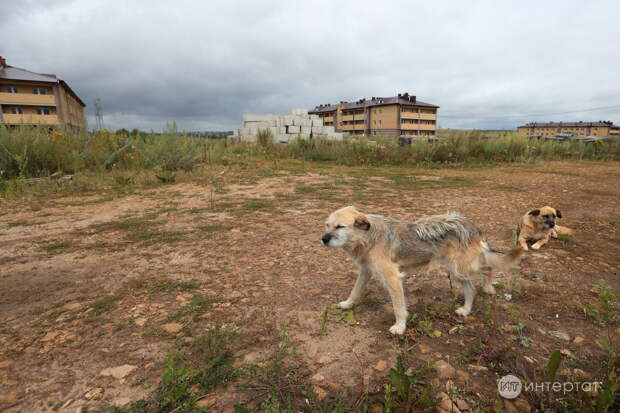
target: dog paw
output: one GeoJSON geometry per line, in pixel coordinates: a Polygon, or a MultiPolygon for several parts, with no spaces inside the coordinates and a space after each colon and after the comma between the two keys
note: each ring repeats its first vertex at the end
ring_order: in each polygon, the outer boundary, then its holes
{"type": "Polygon", "coordinates": [[[338,303],[337,306],[338,308],[345,309],[349,309],[353,307],[353,303],[347,300],[348,301],[343,301],[338,303]]]}
{"type": "Polygon", "coordinates": [[[484,293],[491,295],[492,295],[496,294],[496,290],[495,290],[494,286],[490,285],[485,285],[483,288],[484,293]]]}
{"type": "Polygon", "coordinates": [[[455,311],[458,315],[465,316],[469,315],[471,311],[471,310],[466,309],[463,305],[463,307],[460,307],[455,311]]]}
{"type": "Polygon", "coordinates": [[[540,249],[540,245],[534,244],[530,247],[535,250],[536,250],[540,249]]]}
{"type": "Polygon", "coordinates": [[[395,324],[389,328],[389,332],[392,334],[397,335],[402,335],[404,332],[406,328],[406,325],[400,324],[395,324]]]}

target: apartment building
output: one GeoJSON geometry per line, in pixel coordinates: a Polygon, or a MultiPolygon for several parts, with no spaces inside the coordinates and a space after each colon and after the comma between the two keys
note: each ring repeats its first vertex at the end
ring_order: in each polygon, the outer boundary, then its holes
{"type": "Polygon", "coordinates": [[[86,121],[84,113],[84,103],[65,81],[52,74],[44,74],[32,72],[25,69],[7,65],[5,59],[0,56],[0,124],[9,125],[38,125],[61,126],[80,131],[86,129],[86,121]]]}
{"type": "Polygon", "coordinates": [[[558,134],[571,134],[577,136],[619,137],[620,133],[620,126],[615,125],[610,121],[586,122],[581,121],[577,122],[548,122],[544,123],[532,122],[526,124],[518,127],[518,134],[525,136],[535,135],[546,136],[554,136],[558,134]]]}
{"type": "Polygon", "coordinates": [[[437,110],[439,106],[417,100],[416,96],[405,93],[392,97],[373,97],[369,99],[364,98],[354,102],[343,101],[336,105],[329,104],[317,106],[308,113],[317,115],[322,119],[325,126],[334,126],[336,131],[359,135],[371,136],[416,137],[432,137],[436,135],[437,110]]]}

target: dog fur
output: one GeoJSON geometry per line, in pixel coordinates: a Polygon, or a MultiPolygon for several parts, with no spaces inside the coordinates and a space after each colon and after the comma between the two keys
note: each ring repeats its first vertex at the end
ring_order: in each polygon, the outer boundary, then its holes
{"type": "Polygon", "coordinates": [[[483,274],[486,278],[484,291],[491,294],[495,292],[492,283],[492,270],[503,271],[517,264],[524,250],[520,246],[506,254],[493,250],[484,239],[480,230],[470,221],[458,213],[453,212],[441,215],[423,217],[412,223],[401,221],[378,215],[364,214],[351,205],[333,212],[325,222],[326,230],[322,237],[323,244],[329,247],[343,248],[353,260],[359,270],[359,274],[348,299],[339,303],[339,308],[349,309],[358,302],[369,279],[374,275],[381,280],[389,293],[393,304],[396,323],[388,330],[394,334],[402,334],[406,328],[407,311],[400,272],[407,274],[427,264],[441,264],[456,279],[462,284],[465,297],[465,304],[456,310],[457,314],[465,316],[471,312],[475,291],[472,282],[483,274]]]}
{"type": "Polygon", "coordinates": [[[522,218],[519,224],[519,231],[518,244],[527,251],[528,249],[527,241],[536,241],[530,248],[537,250],[548,242],[550,237],[557,238],[559,234],[573,235],[574,231],[566,227],[555,224],[556,219],[562,218],[561,211],[545,205],[544,207],[531,210],[526,213],[522,218]]]}

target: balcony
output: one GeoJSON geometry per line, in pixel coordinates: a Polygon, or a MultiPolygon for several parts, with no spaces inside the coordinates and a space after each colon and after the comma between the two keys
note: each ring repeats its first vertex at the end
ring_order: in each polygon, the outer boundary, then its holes
{"type": "Polygon", "coordinates": [[[2,122],[9,124],[44,124],[53,125],[59,123],[57,115],[47,115],[25,114],[14,114],[2,113],[2,122]]]}
{"type": "Polygon", "coordinates": [[[421,113],[409,112],[401,112],[401,119],[424,119],[433,120],[437,118],[436,114],[421,113]]]}
{"type": "Polygon", "coordinates": [[[34,105],[51,106],[55,106],[55,98],[53,94],[42,95],[23,93],[10,93],[0,92],[0,104],[19,104],[34,105]]]}

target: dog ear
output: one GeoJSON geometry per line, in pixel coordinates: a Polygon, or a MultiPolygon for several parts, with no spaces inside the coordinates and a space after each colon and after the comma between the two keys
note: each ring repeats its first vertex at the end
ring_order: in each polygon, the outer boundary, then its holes
{"type": "Polygon", "coordinates": [[[355,206],[351,205],[350,205],[345,208],[351,210],[358,212],[357,208],[355,206]]]}
{"type": "Polygon", "coordinates": [[[539,209],[536,209],[529,211],[528,214],[534,216],[538,216],[540,214],[540,210],[539,209]]]}
{"type": "Polygon", "coordinates": [[[354,223],[354,227],[357,228],[367,231],[370,229],[370,224],[368,220],[365,216],[360,214],[361,215],[356,216],[354,223]]]}
{"type": "Polygon", "coordinates": [[[561,211],[556,209],[556,217],[558,218],[562,218],[562,216],[561,211]]]}

